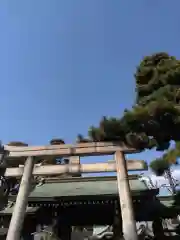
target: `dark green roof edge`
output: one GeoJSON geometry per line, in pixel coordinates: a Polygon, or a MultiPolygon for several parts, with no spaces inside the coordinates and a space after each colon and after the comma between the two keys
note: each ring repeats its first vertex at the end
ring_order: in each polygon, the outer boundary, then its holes
{"type": "MultiPolygon", "coordinates": [[[[117,180],[117,176],[105,176],[99,177],[99,176],[97,177],[75,177],[59,178],[52,178],[54,177],[49,178],[45,178],[45,183],[58,183],[75,182],[85,182],[92,181],[90,182],[95,181],[108,181],[117,180]]],[[[128,175],[128,179],[130,180],[134,180],[139,178],[139,176],[137,175],[128,175]]]]}
{"type": "MultiPolygon", "coordinates": [[[[26,212],[29,216],[29,214],[33,214],[38,211],[41,207],[41,205],[38,206],[36,205],[36,201],[37,201],[41,204],[41,202],[51,201],[53,203],[54,200],[57,204],[58,203],[57,199],[51,199],[53,198],[48,199],[48,198],[46,199],[41,199],[43,198],[39,199],[39,202],[38,199],[33,199],[32,203],[30,199],[29,203],[30,205],[28,207],[26,212]],[[34,205],[33,204],[34,202],[36,206],[34,207],[30,207],[34,205]]],[[[173,205],[173,198],[170,196],[165,196],[161,197],[157,197],[158,200],[160,200],[160,203],[165,206],[163,207],[171,208],[173,205]]],[[[5,209],[0,211],[0,215],[11,215],[13,211],[14,207],[14,206],[12,207],[8,207],[5,209]]],[[[112,198],[112,196],[109,196],[109,198],[112,198]]]]}

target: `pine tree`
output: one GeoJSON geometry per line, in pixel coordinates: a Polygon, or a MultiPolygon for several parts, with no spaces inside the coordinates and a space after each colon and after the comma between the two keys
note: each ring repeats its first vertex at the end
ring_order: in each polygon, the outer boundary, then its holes
{"type": "Polygon", "coordinates": [[[179,106],[180,96],[180,61],[166,53],[157,53],[150,56],[144,57],[137,68],[135,74],[134,74],[136,82],[136,101],[132,109],[124,111],[124,115],[121,117],[103,117],[100,122],[98,127],[91,127],[89,130],[89,136],[92,141],[121,141],[129,145],[143,150],[144,149],[156,147],[156,149],[161,151],[169,148],[171,140],[178,141],[180,140],[180,110],[179,106]]]}
{"type": "MultiPolygon", "coordinates": [[[[104,116],[97,127],[92,126],[89,130],[89,137],[91,141],[117,141],[122,142],[129,146],[140,150],[156,148],[156,150],[161,151],[168,150],[170,146],[170,142],[173,141],[177,142],[180,141],[180,109],[179,105],[180,101],[180,61],[174,57],[164,52],[160,52],[144,57],[137,68],[134,75],[136,83],[136,100],[131,110],[125,110],[123,116],[109,118],[104,116]]],[[[170,152],[162,156],[162,159],[158,159],[151,164],[152,169],[158,174],[162,174],[165,170],[168,173],[170,184],[172,184],[169,168],[179,154],[177,150],[173,152],[173,158],[170,150],[170,152]]],[[[125,169],[125,162],[122,161],[122,168],[125,169]]],[[[135,231],[133,239],[137,239],[135,231]]],[[[127,193],[128,202],[130,198],[127,193]]],[[[133,217],[133,209],[131,209],[132,215],[133,217]]],[[[127,192],[129,191],[127,186],[127,192]]],[[[173,185],[172,187],[175,192],[173,185]]]]}

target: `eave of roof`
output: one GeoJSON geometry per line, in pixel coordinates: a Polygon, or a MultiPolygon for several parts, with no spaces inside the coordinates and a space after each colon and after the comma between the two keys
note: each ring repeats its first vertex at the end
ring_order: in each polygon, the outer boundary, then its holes
{"type": "MultiPolygon", "coordinates": [[[[11,215],[13,213],[15,205],[15,202],[14,205],[12,207],[8,206],[7,207],[0,211],[0,215],[11,215]]],[[[36,212],[40,207],[27,207],[26,212],[26,214],[32,214],[36,212]]]]}
{"type": "MultiPolygon", "coordinates": [[[[52,197],[50,198],[59,197],[71,197],[71,198],[79,196],[94,196],[117,195],[118,193],[117,181],[116,178],[84,178],[85,179],[81,178],[71,180],[73,179],[62,180],[58,182],[52,182],[45,181],[47,182],[43,184],[34,188],[30,195],[30,198],[35,198],[39,197],[43,198],[52,197]]],[[[132,192],[137,192],[146,191],[148,190],[145,184],[137,179],[129,179],[129,181],[130,187],[132,192]]]]}
{"type": "MultiPolygon", "coordinates": [[[[163,197],[156,198],[160,201],[159,202],[156,206],[156,202],[152,207],[157,207],[157,210],[162,210],[162,215],[164,211],[165,215],[167,210],[174,211],[179,210],[180,207],[179,206],[173,207],[174,202],[172,197],[168,196],[165,196],[163,197]]],[[[39,204],[36,204],[35,203],[36,207],[32,207],[28,206],[26,210],[26,214],[33,214],[37,212],[41,207],[42,206],[49,206],[49,204],[43,203],[41,205],[41,198],[39,204]]],[[[14,202],[13,206],[9,206],[6,208],[0,211],[0,215],[11,215],[13,213],[15,202],[14,202]]],[[[55,205],[59,205],[57,201],[55,205]]],[[[29,204],[33,206],[34,204],[29,204]]],[[[54,205],[53,203],[52,206],[54,205]]]]}

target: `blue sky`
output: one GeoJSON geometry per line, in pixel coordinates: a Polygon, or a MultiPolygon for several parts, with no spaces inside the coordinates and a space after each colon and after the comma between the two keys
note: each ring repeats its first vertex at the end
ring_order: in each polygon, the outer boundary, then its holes
{"type": "MultiPolygon", "coordinates": [[[[133,75],[139,62],[143,56],[159,51],[165,51],[180,58],[180,49],[179,45],[180,31],[179,0],[168,1],[158,0],[140,0],[136,1],[108,0],[29,0],[1,0],[0,5],[0,29],[1,33],[0,42],[0,71],[1,91],[0,95],[1,109],[0,139],[5,143],[14,140],[19,140],[36,145],[45,145],[54,137],[63,137],[68,144],[74,141],[78,133],[87,134],[88,127],[93,124],[98,124],[99,119],[104,115],[113,116],[121,116],[125,108],[130,108],[135,98],[135,81],[133,75]]],[[[161,154],[153,151],[131,156],[129,158],[144,159],[149,161],[161,154]]],[[[90,158],[85,161],[103,161],[108,158],[90,158]]]]}

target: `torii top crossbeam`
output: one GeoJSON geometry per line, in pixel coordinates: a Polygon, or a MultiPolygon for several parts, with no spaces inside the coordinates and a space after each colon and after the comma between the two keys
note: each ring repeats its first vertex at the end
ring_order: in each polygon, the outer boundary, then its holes
{"type": "Polygon", "coordinates": [[[67,144],[58,145],[36,146],[30,146],[26,147],[22,146],[21,147],[17,146],[12,146],[4,145],[5,151],[6,149],[9,153],[9,158],[28,157],[32,156],[35,157],[56,156],[62,157],[77,156],[88,156],[109,155],[113,154],[117,151],[120,151],[124,153],[135,153],[140,152],[135,149],[127,146],[122,143],[116,142],[117,143],[107,142],[93,142],[91,143],[82,143],[73,145],[67,144]]]}

